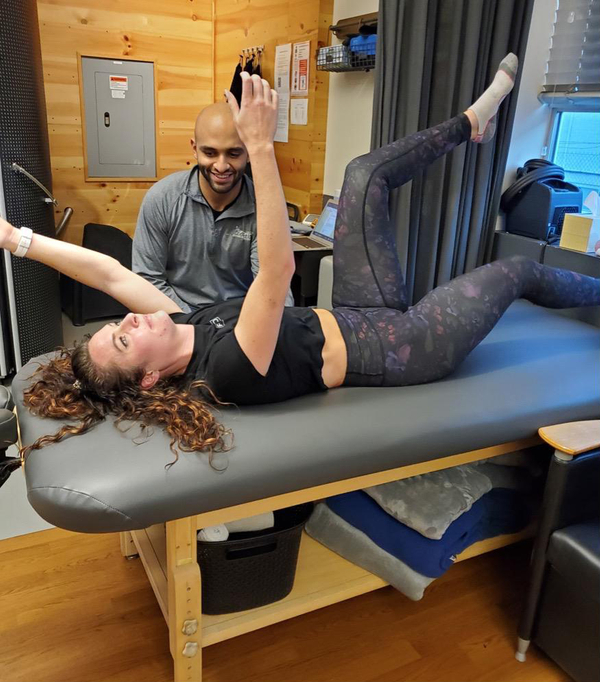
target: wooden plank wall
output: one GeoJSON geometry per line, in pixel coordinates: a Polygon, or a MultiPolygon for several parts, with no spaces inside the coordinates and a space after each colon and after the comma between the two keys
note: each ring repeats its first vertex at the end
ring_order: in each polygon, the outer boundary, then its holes
{"type": "Polygon", "coordinates": [[[229,87],[240,48],[265,44],[264,76],[272,80],[276,44],[311,40],[311,53],[308,126],[290,126],[289,143],[275,145],[287,200],[299,204],[304,214],[321,210],[327,117],[328,74],[315,71],[316,48],[329,43],[328,27],[332,19],[333,0],[38,0],[38,8],[54,192],[60,203],[57,222],[65,206],[72,206],[75,214],[61,238],[74,243],[81,243],[83,225],[88,222],[109,223],[133,236],[139,205],[151,182],[85,181],[78,55],[152,61],[156,64],[157,110],[157,174],[159,178],[193,165],[189,142],[196,114],[206,105],[222,99],[223,88],[229,87]]]}
{"type": "Polygon", "coordinates": [[[332,22],[333,0],[215,0],[215,100],[220,100],[224,89],[229,87],[240,51],[245,47],[264,45],[263,76],[272,82],[276,45],[311,40],[311,49],[308,126],[290,125],[288,144],[276,143],[276,154],[287,200],[300,205],[302,214],[320,213],[322,205],[323,179],[326,135],[329,73],[316,71],[316,53],[318,48],[329,44],[329,26],[332,22]]]}
{"type": "Polygon", "coordinates": [[[38,0],[38,8],[54,192],[60,203],[57,213],[57,220],[65,206],[73,206],[74,214],[62,238],[80,244],[83,225],[88,222],[109,223],[133,235],[140,203],[151,182],[86,182],[84,178],[83,142],[78,67],[78,54],[119,59],[125,58],[155,62],[157,87],[157,174],[159,178],[193,164],[189,143],[195,118],[200,109],[213,101],[213,29],[211,0],[38,0]]]}

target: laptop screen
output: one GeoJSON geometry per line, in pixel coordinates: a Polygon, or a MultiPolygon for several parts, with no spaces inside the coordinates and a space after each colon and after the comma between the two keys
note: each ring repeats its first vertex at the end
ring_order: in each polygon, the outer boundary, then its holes
{"type": "Polygon", "coordinates": [[[327,240],[332,242],[334,237],[334,231],[337,213],[338,204],[331,200],[329,200],[323,210],[314,229],[314,234],[327,240]]]}

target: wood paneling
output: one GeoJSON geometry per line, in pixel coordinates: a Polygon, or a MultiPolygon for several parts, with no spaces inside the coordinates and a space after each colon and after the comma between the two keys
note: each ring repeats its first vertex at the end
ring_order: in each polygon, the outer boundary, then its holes
{"type": "Polygon", "coordinates": [[[79,55],[152,61],[155,65],[157,99],[157,175],[159,179],[173,172],[188,168],[194,163],[188,145],[196,115],[206,105],[222,99],[223,88],[229,87],[239,51],[243,47],[264,44],[266,49],[263,65],[265,77],[272,80],[276,44],[311,40],[311,52],[308,126],[290,126],[289,144],[276,144],[276,152],[287,199],[300,205],[303,213],[321,212],[327,109],[328,74],[315,71],[315,57],[318,46],[328,44],[328,27],[331,23],[333,0],[111,0],[38,0],[38,7],[54,192],[60,203],[57,213],[57,222],[65,206],[73,206],[74,214],[62,238],[80,244],[83,225],[88,222],[109,223],[133,235],[141,200],[152,183],[145,181],[85,181],[84,152],[78,64],[79,55]]]}
{"type": "Polygon", "coordinates": [[[193,163],[189,143],[197,113],[213,100],[213,29],[212,0],[38,0],[38,8],[54,193],[61,204],[57,211],[57,221],[65,206],[73,206],[74,214],[62,238],[80,244],[83,225],[88,222],[108,223],[133,235],[141,200],[152,183],[143,181],[85,182],[84,157],[78,65],[78,55],[150,61],[155,63],[157,99],[157,177],[161,178],[173,172],[187,168],[193,163]]]}
{"type": "Polygon", "coordinates": [[[328,44],[328,28],[331,21],[333,0],[130,0],[38,0],[38,8],[54,192],[61,205],[56,211],[57,221],[66,206],[73,206],[74,214],[62,238],[80,244],[83,227],[87,222],[109,223],[133,236],[140,204],[151,183],[147,181],[85,181],[82,115],[78,66],[79,55],[152,61],[156,66],[157,175],[159,179],[193,164],[189,142],[196,116],[203,107],[222,98],[223,89],[229,86],[240,48],[265,44],[264,76],[272,80],[276,44],[311,40],[311,59],[308,126],[290,126],[289,144],[276,144],[276,152],[287,199],[300,205],[303,213],[321,212],[327,108],[328,74],[315,71],[315,55],[318,46],[328,44]]]}
{"type": "Polygon", "coordinates": [[[333,0],[215,0],[215,101],[221,100],[224,89],[229,87],[240,51],[246,47],[264,45],[263,76],[272,82],[276,45],[310,40],[310,79],[308,99],[308,126],[289,125],[289,143],[276,143],[276,154],[287,200],[299,205],[303,214],[321,211],[327,113],[328,73],[316,71],[316,54],[318,47],[329,44],[328,28],[332,21],[333,0]]]}

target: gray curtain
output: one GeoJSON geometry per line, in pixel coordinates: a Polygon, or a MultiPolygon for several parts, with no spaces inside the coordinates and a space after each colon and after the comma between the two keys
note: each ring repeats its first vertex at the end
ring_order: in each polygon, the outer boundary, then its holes
{"type": "MultiPolygon", "coordinates": [[[[372,148],[376,148],[414,132],[435,125],[465,110],[481,93],[492,79],[503,56],[509,52],[515,52],[523,63],[534,0],[380,0],[372,137],[372,148]]],[[[486,145],[463,145],[437,162],[407,185],[394,192],[390,204],[392,219],[397,226],[397,244],[412,302],[416,301],[433,288],[489,260],[516,103],[514,94],[508,106],[501,107],[495,139],[486,145]]]]}

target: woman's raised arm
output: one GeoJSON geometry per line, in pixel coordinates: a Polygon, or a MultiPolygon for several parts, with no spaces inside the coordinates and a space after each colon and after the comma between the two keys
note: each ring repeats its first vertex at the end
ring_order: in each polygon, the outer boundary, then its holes
{"type": "Polygon", "coordinates": [[[266,375],[274,353],[287,294],[295,267],[288,214],[275,156],[273,140],[277,120],[278,96],[265,80],[242,73],[243,82],[242,103],[240,110],[232,94],[227,93],[227,97],[239,135],[247,148],[252,165],[256,199],[257,229],[257,244],[259,263],[259,271],[247,294],[234,332],[241,349],[259,373],[266,375]]]}
{"type": "Polygon", "coordinates": [[[18,229],[0,217],[0,247],[8,250],[18,256],[23,256],[42,263],[73,279],[110,295],[132,311],[139,313],[150,313],[162,310],[168,313],[181,312],[181,308],[173,301],[146,280],[124,267],[114,258],[79,246],[37,234],[30,234],[27,228],[18,229]]]}

